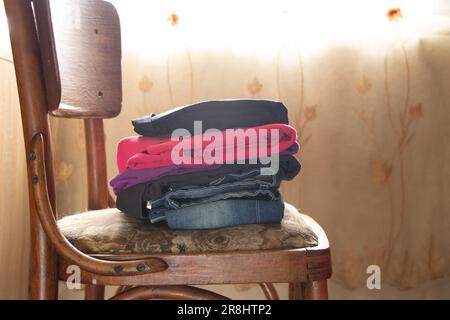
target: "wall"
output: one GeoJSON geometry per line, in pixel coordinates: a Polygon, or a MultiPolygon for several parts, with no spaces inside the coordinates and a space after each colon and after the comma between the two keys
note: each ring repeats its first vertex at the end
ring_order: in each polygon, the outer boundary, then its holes
{"type": "MultiPolygon", "coordinates": [[[[0,260],[0,299],[23,299],[27,297],[28,289],[29,249],[30,251],[29,238],[28,197],[24,151],[24,144],[22,136],[22,128],[20,120],[20,114],[14,69],[9,51],[0,48],[0,126],[1,130],[0,139],[0,260]]],[[[4,25],[0,23],[0,36],[3,35],[4,25]]]]}

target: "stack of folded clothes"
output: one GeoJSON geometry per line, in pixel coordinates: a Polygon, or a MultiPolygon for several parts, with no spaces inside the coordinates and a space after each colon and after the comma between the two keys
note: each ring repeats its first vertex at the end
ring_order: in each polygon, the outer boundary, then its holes
{"type": "Polygon", "coordinates": [[[157,115],[150,115],[133,121],[134,131],[141,135],[125,138],[118,143],[117,160],[119,173],[110,183],[117,197],[117,208],[125,213],[142,218],[149,219],[151,223],[167,222],[170,229],[211,229],[246,224],[279,223],[283,217],[284,203],[279,190],[281,181],[293,179],[300,172],[300,165],[294,156],[299,150],[296,131],[288,123],[287,109],[279,102],[260,100],[222,100],[204,102],[179,108],[157,115]]]}

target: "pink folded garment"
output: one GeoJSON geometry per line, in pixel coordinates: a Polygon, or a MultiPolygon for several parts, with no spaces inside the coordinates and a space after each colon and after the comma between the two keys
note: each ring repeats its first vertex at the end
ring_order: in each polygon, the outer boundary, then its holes
{"type": "Polygon", "coordinates": [[[210,134],[206,133],[192,137],[186,136],[173,141],[169,138],[148,137],[136,136],[125,138],[118,143],[117,160],[119,172],[123,172],[127,168],[133,169],[154,168],[175,165],[223,164],[232,161],[244,160],[269,156],[275,153],[281,153],[296,144],[297,132],[293,127],[283,124],[271,124],[252,128],[235,129],[210,134]]]}

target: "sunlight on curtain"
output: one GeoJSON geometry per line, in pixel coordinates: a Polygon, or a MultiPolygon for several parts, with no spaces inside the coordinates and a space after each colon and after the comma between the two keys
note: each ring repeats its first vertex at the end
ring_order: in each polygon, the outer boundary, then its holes
{"type": "Polygon", "coordinates": [[[308,1],[289,0],[277,1],[272,0],[266,1],[251,0],[241,1],[202,0],[182,1],[154,1],[136,0],[131,5],[128,1],[111,0],[120,12],[122,21],[127,33],[123,40],[125,48],[142,54],[149,58],[164,57],[167,51],[179,47],[181,43],[188,44],[191,49],[222,50],[238,53],[257,51],[260,55],[276,52],[281,45],[296,45],[306,52],[316,52],[325,48],[328,44],[356,39],[363,40],[369,37],[395,37],[401,34],[412,36],[416,33],[439,27],[446,20],[433,15],[433,2],[420,0],[399,1],[379,0],[348,0],[336,1],[330,0],[308,1]],[[401,7],[401,14],[392,16],[391,21],[385,17],[389,9],[401,7]],[[394,19],[397,23],[389,23],[394,19]]]}
{"type": "Polygon", "coordinates": [[[1,5],[0,12],[0,58],[2,58],[10,61],[12,60],[12,56],[10,48],[9,39],[9,35],[7,25],[6,15],[4,10],[3,5],[1,5]]]}

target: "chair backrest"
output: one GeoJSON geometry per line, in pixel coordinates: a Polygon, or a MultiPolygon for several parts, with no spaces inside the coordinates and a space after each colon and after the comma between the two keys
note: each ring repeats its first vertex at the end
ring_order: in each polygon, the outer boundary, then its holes
{"type": "Polygon", "coordinates": [[[100,0],[4,0],[10,29],[11,41],[18,86],[27,156],[29,152],[29,144],[36,133],[42,133],[45,141],[46,171],[48,178],[48,191],[54,207],[54,192],[52,152],[48,115],[69,118],[84,119],[87,152],[88,190],[89,209],[98,209],[105,208],[111,203],[107,186],[105,143],[102,119],[115,117],[120,113],[122,102],[120,21],[117,12],[111,3],[100,0]]]}
{"type": "Polygon", "coordinates": [[[58,295],[57,285],[58,275],[58,254],[88,272],[110,276],[123,276],[159,272],[168,268],[166,262],[158,258],[127,261],[103,261],[84,254],[72,245],[59,230],[56,218],[52,153],[48,115],[84,119],[87,150],[89,209],[102,209],[110,206],[106,175],[105,145],[102,119],[115,116],[120,112],[121,100],[120,57],[120,33],[117,13],[111,5],[103,1],[85,0],[74,1],[48,0],[3,0],[8,21],[21,110],[27,162],[30,212],[31,256],[31,271],[33,275],[30,286],[31,297],[35,299],[56,299],[58,295]],[[72,23],[56,22],[61,15],[63,19],[70,19],[72,23]]]}
{"type": "Polygon", "coordinates": [[[49,111],[53,116],[76,118],[109,118],[117,116],[120,112],[122,101],[121,50],[120,24],[118,15],[113,5],[105,1],[93,0],[33,0],[34,9],[43,65],[43,70],[49,111]]]}

